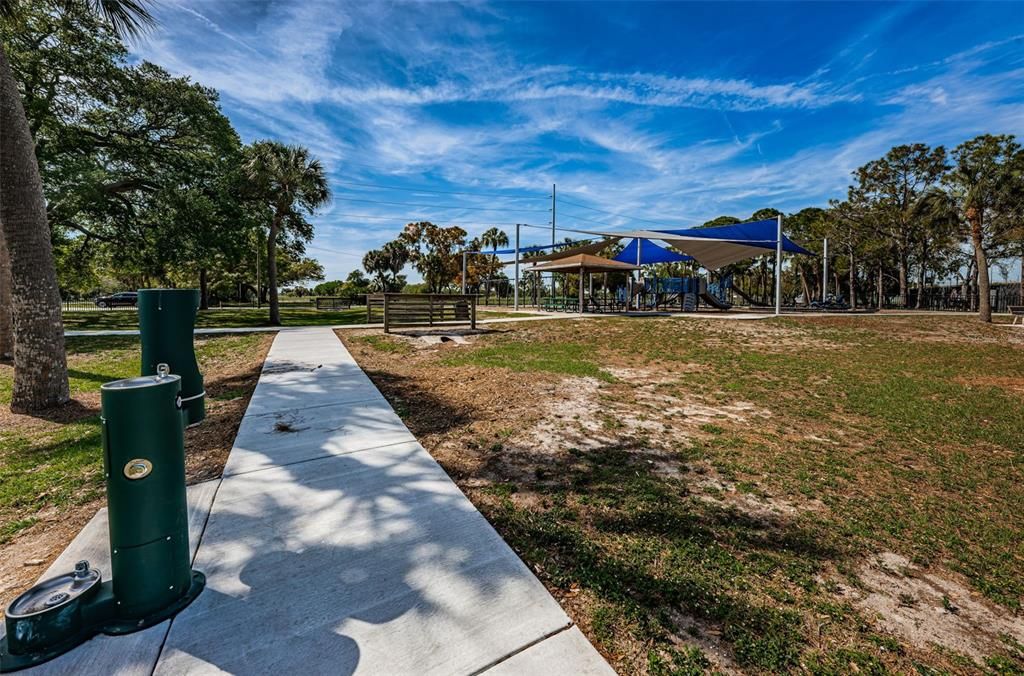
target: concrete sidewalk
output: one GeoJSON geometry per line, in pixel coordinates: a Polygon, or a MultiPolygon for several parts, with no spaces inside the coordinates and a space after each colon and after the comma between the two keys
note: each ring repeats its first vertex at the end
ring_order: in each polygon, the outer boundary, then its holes
{"type": "MultiPolygon", "coordinates": [[[[75,650],[26,673],[121,675],[236,673],[241,674],[610,674],[614,673],[541,584],[417,441],[329,328],[282,331],[275,340],[229,456],[223,478],[189,487],[189,520],[194,566],[207,575],[207,587],[194,603],[172,620],[129,636],[93,638],[75,650]]],[[[101,510],[42,577],[68,571],[82,557],[109,572],[106,510],[101,510]]]]}
{"type": "Polygon", "coordinates": [[[195,567],[207,573],[207,589],[187,610],[174,619],[154,670],[158,674],[213,673],[478,674],[496,667],[506,673],[613,674],[547,591],[418,443],[329,328],[281,332],[275,340],[229,459],[197,552],[195,567]]]}

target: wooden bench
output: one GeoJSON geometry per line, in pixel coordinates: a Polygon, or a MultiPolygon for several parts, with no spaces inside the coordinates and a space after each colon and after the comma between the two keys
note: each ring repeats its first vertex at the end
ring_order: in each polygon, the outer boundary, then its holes
{"type": "Polygon", "coordinates": [[[1009,306],[1008,309],[1012,316],[1012,325],[1016,325],[1019,321],[1022,326],[1024,326],[1024,306],[1009,306]]]}
{"type": "Polygon", "coordinates": [[[392,327],[433,326],[437,324],[462,322],[469,323],[472,329],[476,329],[476,296],[468,294],[412,294],[389,293],[375,296],[374,300],[381,299],[384,329],[385,333],[390,333],[392,327]]]}

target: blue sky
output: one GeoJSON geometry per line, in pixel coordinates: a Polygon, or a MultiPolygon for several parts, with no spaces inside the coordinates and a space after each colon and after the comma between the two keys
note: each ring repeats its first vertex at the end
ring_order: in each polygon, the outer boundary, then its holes
{"type": "MultiPolygon", "coordinates": [[[[309,251],[324,263],[329,279],[345,277],[367,250],[393,238],[410,219],[462,225],[473,235],[495,224],[511,233],[514,222],[548,225],[551,184],[558,184],[558,226],[583,228],[649,226],[645,218],[671,225],[695,225],[725,213],[743,218],[762,206],[794,211],[844,195],[851,170],[902,142],[953,145],[982,132],[1024,134],[1024,5],[1017,3],[615,4],[611,3],[431,4],[165,0],[155,8],[161,26],[133,49],[138,55],[220,91],[222,107],[246,141],[269,137],[308,146],[329,170],[335,199],[316,219],[317,235],[309,251]]],[[[523,244],[551,237],[526,227],[523,244]]]]}

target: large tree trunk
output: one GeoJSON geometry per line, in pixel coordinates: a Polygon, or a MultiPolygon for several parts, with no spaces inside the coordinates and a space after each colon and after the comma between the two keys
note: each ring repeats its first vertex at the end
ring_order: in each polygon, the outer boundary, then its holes
{"type": "Polygon", "coordinates": [[[877,281],[877,294],[878,308],[879,310],[883,309],[885,297],[884,286],[884,275],[883,268],[880,266],[878,270],[877,281]]]}
{"type": "Polygon", "coordinates": [[[908,305],[908,262],[905,252],[901,249],[898,255],[899,301],[898,302],[900,307],[905,309],[908,305]]]}
{"type": "Polygon", "coordinates": [[[10,264],[2,231],[0,231],[0,362],[13,358],[14,343],[11,300],[11,289],[12,283],[10,269],[10,264]]]}
{"type": "Polygon", "coordinates": [[[856,286],[856,276],[855,257],[851,248],[849,255],[849,270],[848,274],[849,296],[849,302],[851,309],[857,309],[856,286]]]}
{"type": "Polygon", "coordinates": [[[972,241],[974,249],[978,278],[977,288],[978,292],[978,313],[980,321],[990,323],[992,319],[992,312],[990,298],[990,287],[987,257],[983,248],[983,232],[982,211],[973,207],[967,210],[966,216],[970,225],[972,241]]]}
{"type": "Polygon", "coordinates": [[[267,243],[267,253],[268,259],[267,264],[268,282],[267,289],[269,297],[269,325],[277,326],[281,324],[280,317],[277,281],[276,242],[283,214],[279,211],[271,222],[267,243]]]}
{"type": "Polygon", "coordinates": [[[70,399],[59,291],[40,176],[32,140],[19,93],[4,50],[0,46],[0,223],[5,237],[11,267],[13,324],[15,340],[14,360],[15,370],[11,409],[18,411],[44,409],[65,403],[70,399]]]}

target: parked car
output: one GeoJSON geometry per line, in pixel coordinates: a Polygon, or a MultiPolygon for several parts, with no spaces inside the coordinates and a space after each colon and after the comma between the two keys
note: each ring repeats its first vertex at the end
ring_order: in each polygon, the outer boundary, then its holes
{"type": "Polygon", "coordinates": [[[95,299],[95,303],[99,308],[116,307],[137,306],[138,292],[120,292],[111,295],[101,296],[95,299]]]}

